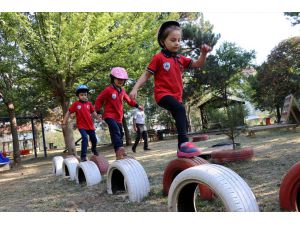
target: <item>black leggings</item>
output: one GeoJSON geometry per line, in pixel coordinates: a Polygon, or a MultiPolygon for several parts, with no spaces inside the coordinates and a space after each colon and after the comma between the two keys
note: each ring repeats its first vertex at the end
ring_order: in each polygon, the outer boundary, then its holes
{"type": "Polygon", "coordinates": [[[180,148],[180,145],[185,142],[188,142],[189,140],[187,136],[187,120],[185,108],[180,102],[173,97],[171,96],[164,96],[158,103],[159,106],[169,111],[174,119],[175,119],[178,136],[178,148],[180,148]]]}

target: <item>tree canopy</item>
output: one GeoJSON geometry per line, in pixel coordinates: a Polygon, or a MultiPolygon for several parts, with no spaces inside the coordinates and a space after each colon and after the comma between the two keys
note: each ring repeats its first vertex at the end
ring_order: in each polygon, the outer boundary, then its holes
{"type": "Polygon", "coordinates": [[[296,97],[300,97],[300,64],[299,60],[300,56],[300,37],[294,37],[289,39],[288,39],[281,42],[273,49],[268,57],[267,62],[263,63],[257,70],[257,75],[254,77],[250,77],[249,80],[251,84],[251,87],[254,91],[252,98],[258,108],[262,110],[267,110],[275,112],[279,122],[280,118],[280,110],[282,107],[284,99],[287,95],[292,94],[296,97]]]}

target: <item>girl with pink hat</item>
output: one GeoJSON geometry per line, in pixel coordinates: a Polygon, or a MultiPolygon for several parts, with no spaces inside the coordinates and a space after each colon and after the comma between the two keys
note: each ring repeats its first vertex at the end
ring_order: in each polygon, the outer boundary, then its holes
{"type": "Polygon", "coordinates": [[[128,75],[125,69],[121,67],[114,67],[111,71],[110,78],[111,76],[111,84],[104,89],[97,97],[95,103],[95,109],[98,114],[101,114],[100,109],[104,106],[103,116],[102,116],[105,121],[108,125],[111,138],[114,148],[116,155],[116,159],[123,159],[126,155],[125,149],[123,146],[123,139],[124,135],[122,123],[123,115],[124,114],[123,107],[123,101],[126,101],[130,106],[135,107],[140,109],[144,108],[137,104],[135,100],[130,99],[123,87],[125,83],[128,79],[128,75]]]}

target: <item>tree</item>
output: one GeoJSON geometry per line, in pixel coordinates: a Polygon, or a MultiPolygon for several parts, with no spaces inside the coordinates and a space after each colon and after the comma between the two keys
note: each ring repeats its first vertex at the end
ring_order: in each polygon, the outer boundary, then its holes
{"type": "Polygon", "coordinates": [[[16,99],[16,95],[18,87],[18,79],[20,78],[21,72],[22,57],[21,57],[19,49],[16,43],[7,40],[7,34],[5,30],[4,25],[0,31],[0,99],[2,100],[6,107],[9,118],[13,142],[13,150],[14,162],[17,163],[21,162],[19,147],[18,135],[17,126],[17,122],[15,110],[15,105],[14,103],[16,99]]]}
{"type": "Polygon", "coordinates": [[[288,39],[281,42],[273,49],[268,57],[267,62],[262,64],[257,70],[257,75],[249,79],[251,86],[255,91],[252,96],[252,98],[256,105],[259,109],[264,110],[275,111],[278,123],[280,121],[281,113],[281,109],[283,105],[284,100],[287,95],[292,94],[296,97],[300,97],[300,64],[299,60],[300,56],[300,37],[295,37],[288,39]]]}
{"type": "MultiPolygon", "coordinates": [[[[81,83],[88,84],[98,93],[105,85],[102,81],[108,80],[107,77],[112,66],[123,66],[134,78],[145,66],[145,60],[150,60],[148,50],[150,53],[154,50],[153,43],[154,32],[162,20],[168,18],[168,14],[162,16],[161,13],[1,13],[3,19],[11,28],[11,32],[14,33],[22,52],[26,57],[27,77],[34,80],[39,87],[47,92],[51,93],[50,97],[54,98],[55,104],[61,106],[64,116],[67,111],[73,97],[75,86],[81,83]],[[94,81],[101,81],[100,85],[94,81]]],[[[75,154],[75,148],[73,135],[71,127],[67,126],[63,131],[66,146],[71,154],[75,154]]]]}

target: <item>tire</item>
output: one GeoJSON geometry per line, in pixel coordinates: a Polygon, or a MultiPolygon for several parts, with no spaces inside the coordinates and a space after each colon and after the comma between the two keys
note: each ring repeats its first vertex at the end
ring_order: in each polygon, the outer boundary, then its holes
{"type": "Polygon", "coordinates": [[[283,209],[289,211],[299,211],[300,207],[300,162],[298,162],[292,166],[287,172],[285,176],[283,178],[280,186],[279,197],[280,205],[281,209],[283,209]]]}
{"type": "Polygon", "coordinates": [[[63,171],[63,175],[71,177],[70,178],[70,180],[76,180],[76,170],[77,166],[79,163],[77,158],[75,157],[68,157],[63,160],[63,168],[62,166],[63,171]]]}
{"type": "Polygon", "coordinates": [[[245,181],[237,174],[233,171],[223,166],[214,164],[205,164],[189,168],[181,172],[173,181],[169,191],[168,200],[168,211],[196,212],[195,205],[194,192],[198,184],[202,183],[210,187],[213,191],[221,200],[227,211],[234,212],[258,212],[259,210],[255,197],[253,193],[245,181]]]}
{"type": "Polygon", "coordinates": [[[93,156],[90,157],[90,161],[93,161],[97,166],[99,170],[102,175],[106,174],[109,166],[109,162],[108,161],[104,156],[99,154],[98,156],[93,155],[93,156]]]}
{"type": "Polygon", "coordinates": [[[150,186],[148,178],[146,173],[144,169],[138,161],[134,159],[127,158],[120,160],[114,161],[109,167],[107,174],[107,192],[110,194],[115,194],[119,191],[127,191],[129,198],[130,202],[140,202],[143,198],[147,196],[150,190],[150,186]]]}
{"type": "Polygon", "coordinates": [[[209,136],[205,134],[201,135],[195,136],[192,138],[192,142],[194,142],[205,141],[209,139],[209,136]]]}
{"type": "Polygon", "coordinates": [[[245,148],[234,150],[223,150],[213,151],[211,154],[211,158],[214,163],[220,163],[238,161],[247,160],[253,158],[254,154],[253,148],[249,147],[245,147],[245,148]]]}
{"type": "MultiPolygon", "coordinates": [[[[166,167],[164,171],[163,180],[163,193],[166,197],[167,196],[172,182],[178,174],[182,172],[182,171],[191,167],[203,164],[207,164],[209,162],[204,159],[197,157],[193,157],[195,158],[178,158],[171,161],[166,167]]],[[[205,185],[199,184],[200,198],[203,200],[210,200],[213,198],[213,194],[211,190],[206,186],[205,185]]]]}
{"type": "Polygon", "coordinates": [[[102,179],[101,174],[99,170],[97,164],[92,161],[86,161],[84,162],[80,162],[77,167],[76,170],[76,182],[79,184],[86,183],[88,187],[95,185],[101,182],[102,179]]]}
{"type": "Polygon", "coordinates": [[[52,173],[58,176],[61,175],[63,175],[63,160],[64,160],[62,156],[55,156],[54,158],[53,156],[52,163],[52,173]]]}

